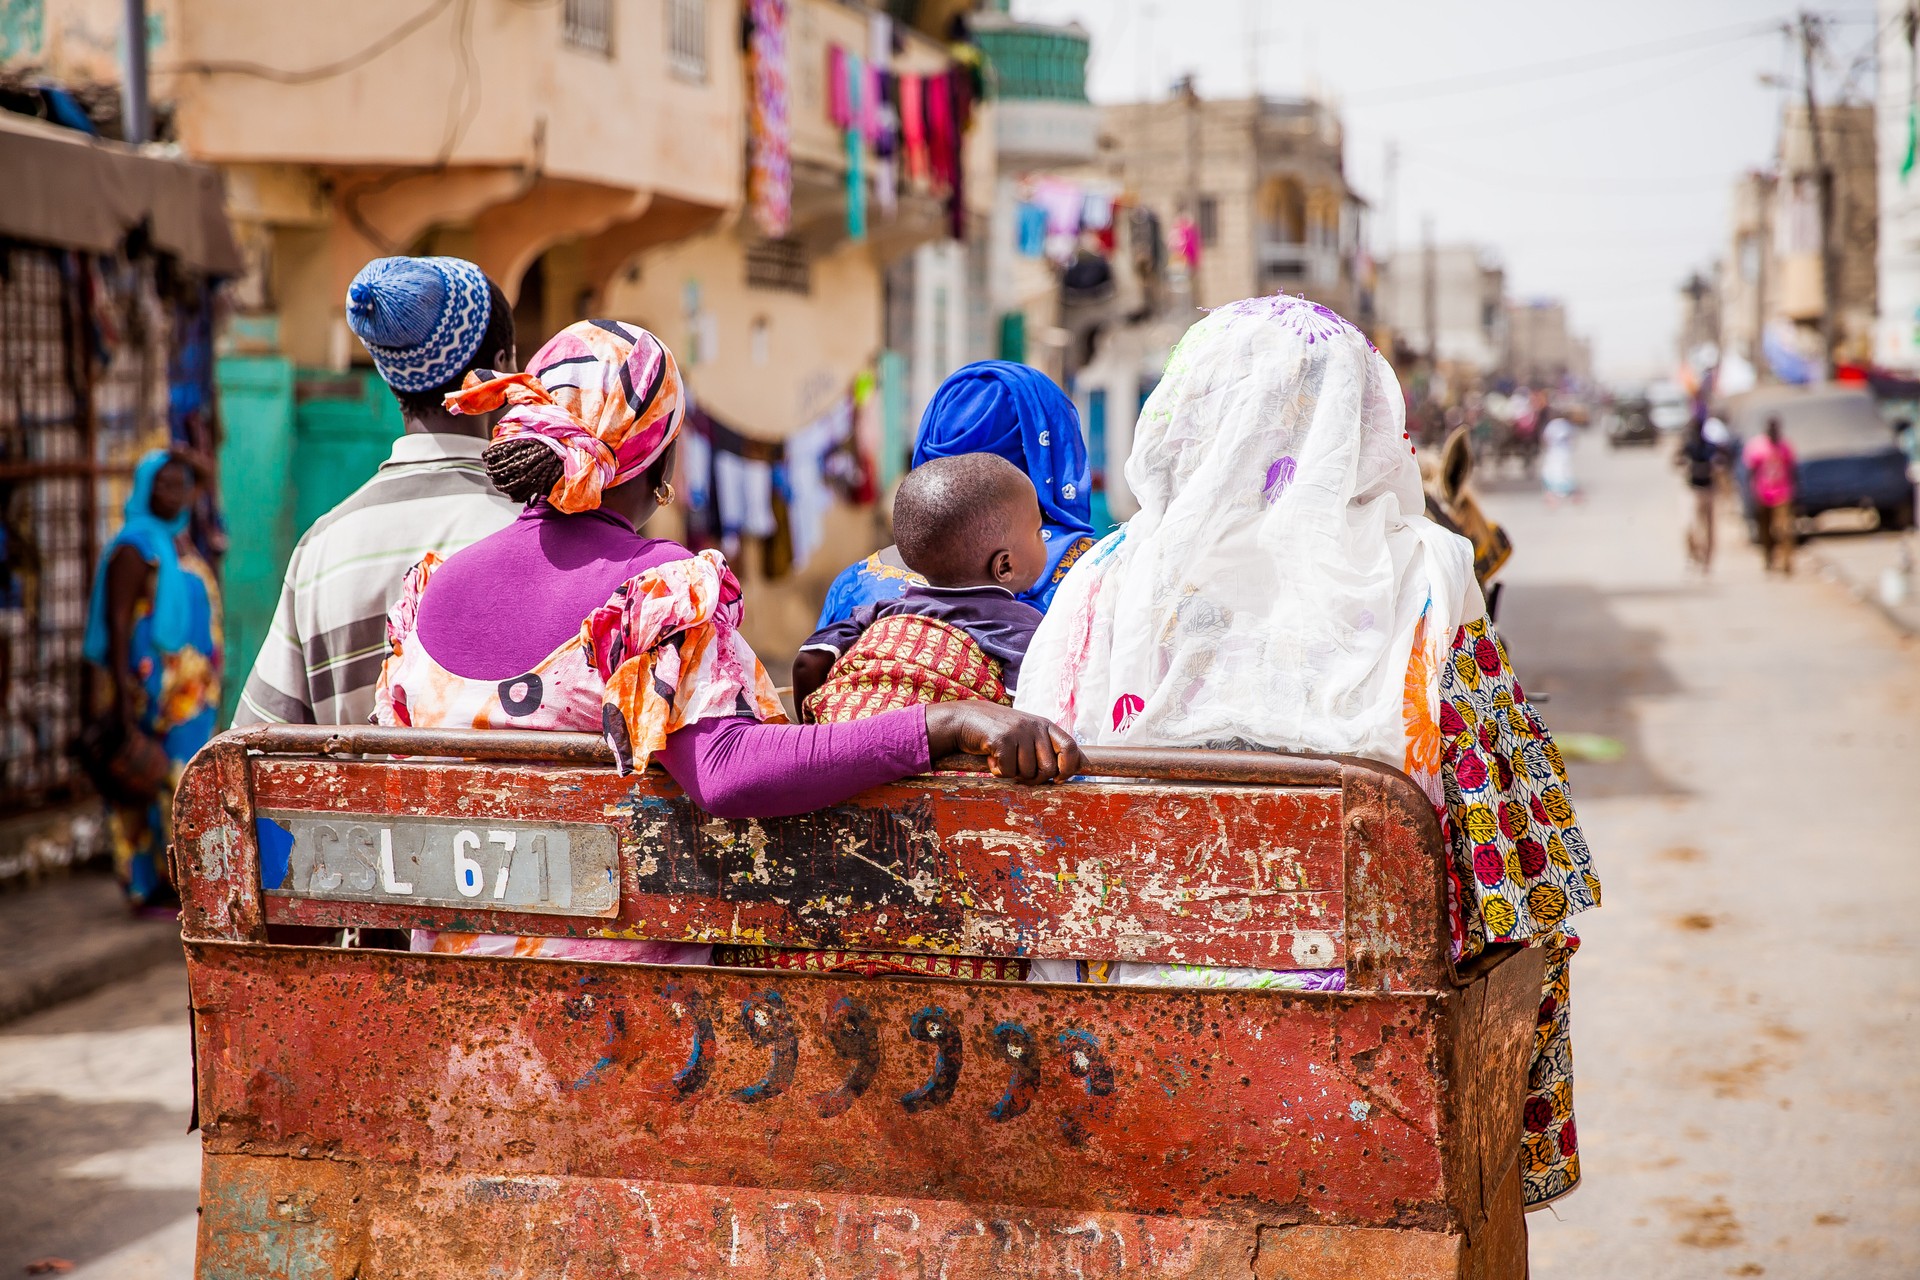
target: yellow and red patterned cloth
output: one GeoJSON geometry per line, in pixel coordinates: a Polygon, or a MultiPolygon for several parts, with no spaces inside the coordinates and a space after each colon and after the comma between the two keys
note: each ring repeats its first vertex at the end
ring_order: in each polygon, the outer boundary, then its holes
{"type": "Polygon", "coordinates": [[[840,723],[869,717],[902,707],[971,699],[1010,703],[1011,699],[1003,679],[1003,663],[987,654],[976,640],[959,627],[937,619],[911,614],[897,614],[876,620],[834,664],[829,679],[807,698],[806,709],[818,723],[840,723]]]}
{"type": "Polygon", "coordinates": [[[810,950],[753,946],[715,946],[711,963],[724,966],[788,971],[854,973],[869,977],[892,975],[948,977],[979,981],[1023,981],[1027,975],[1028,961],[1006,957],[937,955],[900,952],[848,950],[810,950]]]}

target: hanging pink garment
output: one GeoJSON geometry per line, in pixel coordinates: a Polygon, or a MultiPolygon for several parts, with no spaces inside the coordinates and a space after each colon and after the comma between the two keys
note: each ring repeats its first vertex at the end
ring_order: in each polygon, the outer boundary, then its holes
{"type": "Polygon", "coordinates": [[[924,184],[928,181],[928,159],[923,102],[924,78],[915,75],[903,74],[899,77],[901,122],[907,175],[911,181],[924,184]]]}
{"type": "Polygon", "coordinates": [[[839,44],[829,44],[828,49],[827,86],[829,119],[835,128],[843,130],[850,126],[850,112],[846,89],[846,52],[839,44]]]}
{"type": "Polygon", "coordinates": [[[956,136],[953,125],[951,88],[949,74],[926,78],[925,97],[928,122],[928,147],[930,155],[932,177],[938,186],[950,190],[954,180],[953,166],[956,136]]]}

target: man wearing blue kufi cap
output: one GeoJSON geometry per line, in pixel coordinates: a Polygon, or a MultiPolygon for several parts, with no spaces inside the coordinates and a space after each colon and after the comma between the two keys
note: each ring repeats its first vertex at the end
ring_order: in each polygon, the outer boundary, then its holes
{"type": "Polygon", "coordinates": [[[274,622],[244,688],[234,723],[363,724],[371,715],[374,689],[386,650],[386,616],[408,570],[431,550],[445,557],[511,523],[521,509],[492,487],[480,460],[495,416],[449,414],[442,401],[473,371],[507,371],[518,367],[512,313],[500,288],[471,262],[451,257],[387,257],[368,263],[349,285],[345,317],[399,403],[406,430],[374,476],[310,528],[293,551],[274,622]]]}

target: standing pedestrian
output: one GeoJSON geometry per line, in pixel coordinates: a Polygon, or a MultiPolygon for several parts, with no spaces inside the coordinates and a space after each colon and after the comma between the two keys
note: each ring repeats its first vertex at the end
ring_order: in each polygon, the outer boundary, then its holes
{"type": "Polygon", "coordinates": [[[1748,442],[1742,459],[1748,471],[1763,559],[1767,570],[1790,573],[1792,554],[1797,538],[1794,503],[1797,490],[1797,457],[1783,436],[1780,420],[1776,417],[1768,419],[1765,434],[1748,442]]]}
{"type": "Polygon", "coordinates": [[[1710,571],[1715,539],[1715,488],[1721,450],[1707,435],[1708,421],[1697,414],[1689,422],[1674,462],[1683,470],[1688,487],[1690,511],[1686,542],[1690,564],[1704,574],[1710,571]]]}
{"type": "Polygon", "coordinates": [[[220,598],[214,574],[186,536],[196,483],[195,466],[187,457],[162,449],[150,452],[138,462],[122,525],[102,553],[94,578],[83,644],[83,657],[108,672],[111,715],[119,722],[112,754],[142,763],[142,782],[111,804],[110,829],[116,871],[134,909],[173,910],[179,901],[166,873],[173,793],[186,764],[214,733],[220,701],[221,647],[220,598]]]}
{"type": "Polygon", "coordinates": [[[406,429],[374,476],[308,530],[293,551],[274,621],[243,690],[234,724],[281,723],[365,724],[374,709],[374,689],[387,651],[387,611],[400,594],[407,570],[429,552],[445,557],[512,523],[520,509],[492,486],[481,460],[496,414],[456,415],[445,409],[444,396],[460,389],[468,372],[513,371],[517,357],[512,313],[500,288],[470,261],[446,257],[389,257],[370,262],[349,286],[346,318],[399,402],[406,429]]]}
{"type": "Polygon", "coordinates": [[[1555,415],[1540,432],[1540,441],[1543,451],[1541,478],[1550,504],[1565,499],[1576,499],[1580,496],[1572,458],[1578,431],[1564,415],[1555,415]]]}

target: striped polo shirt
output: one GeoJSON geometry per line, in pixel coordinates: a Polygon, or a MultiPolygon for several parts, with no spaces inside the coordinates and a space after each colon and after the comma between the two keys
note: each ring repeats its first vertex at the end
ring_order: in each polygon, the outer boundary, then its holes
{"type": "Polygon", "coordinates": [[[522,509],[492,487],[480,458],[487,441],[467,436],[416,433],[401,436],[375,475],[309,529],[294,549],[273,623],[245,685],[235,716],[235,726],[263,723],[365,724],[370,717],[379,671],[388,652],[385,619],[409,569],[431,551],[446,557],[511,523],[522,509]]]}

